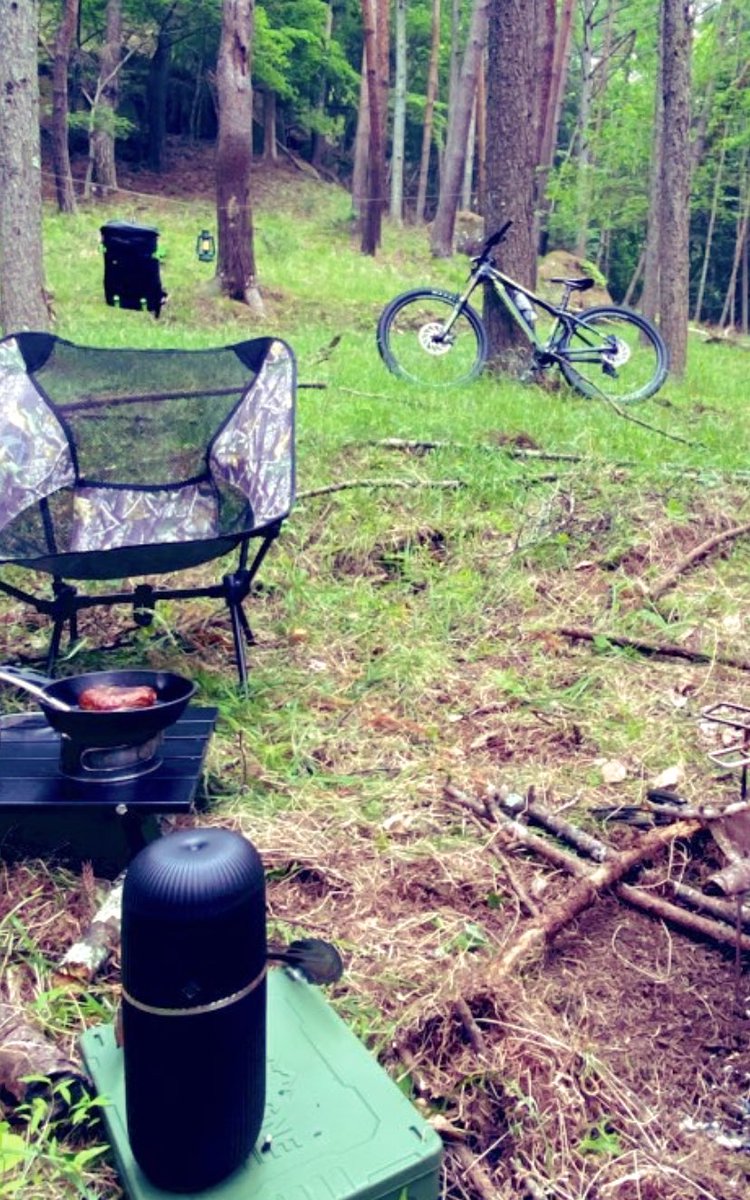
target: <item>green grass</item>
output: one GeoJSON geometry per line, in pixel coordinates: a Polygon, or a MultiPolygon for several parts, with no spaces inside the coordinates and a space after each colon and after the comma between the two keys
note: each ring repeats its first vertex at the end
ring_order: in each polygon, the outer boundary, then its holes
{"type": "MultiPolygon", "coordinates": [[[[750,638],[745,627],[750,549],[741,538],[685,575],[656,603],[641,591],[705,537],[748,518],[747,348],[691,338],[687,376],[632,410],[634,416],[691,444],[669,440],[565,389],[547,391],[489,375],[455,392],[422,390],[393,379],[378,358],[373,331],[381,308],[398,292],[425,282],[458,288],[468,272],[465,258],[434,261],[422,230],[386,228],[378,258],[360,256],[344,191],[280,175],[278,186],[256,209],[256,258],[268,316],[258,323],[245,307],[219,298],[195,252],[196,234],[215,223],[207,203],[154,197],[83,210],[73,219],[47,213],[44,250],[59,336],[98,346],[207,347],[268,333],[286,337],[297,352],[301,382],[326,385],[298,393],[298,490],[344,481],[397,479],[420,487],[357,488],[300,500],[260,573],[263,586],[249,607],[256,635],[249,696],[238,695],[223,621],[212,603],[160,606],[156,633],[140,632],[116,661],[162,663],[197,678],[202,701],[219,705],[220,721],[209,754],[210,819],[230,820],[274,847],[308,831],[314,861],[317,832],[333,845],[355,891],[358,867],[417,862],[429,877],[436,862],[464,852],[473,835],[440,804],[446,779],[474,795],[485,789],[547,789],[574,805],[582,821],[593,803],[638,802],[648,779],[677,762],[685,766],[684,792],[693,797],[732,787],[717,782],[697,729],[700,707],[737,689],[738,673],[726,666],[639,655],[606,643],[573,645],[558,629],[573,624],[750,659],[750,638]],[[97,227],[114,217],[158,225],[165,254],[161,277],[171,296],[160,320],[105,306],[97,227]],[[375,444],[388,438],[449,443],[431,452],[399,451],[375,444]],[[628,768],[623,784],[604,783],[600,764],[615,758],[628,768]],[[514,457],[513,450],[530,446],[579,461],[514,457]],[[347,856],[350,844],[360,849],[357,867],[347,856]]],[[[328,898],[329,931],[351,947],[348,975],[334,1001],[374,1049],[387,1046],[403,1016],[412,962],[389,961],[387,972],[398,984],[384,1000],[371,973],[372,950],[328,898]]],[[[501,905],[488,876],[486,913],[456,914],[454,923],[420,932],[434,957],[491,954],[483,939],[501,905]]],[[[37,973],[37,1018],[52,1035],[98,1018],[104,998],[72,1010],[50,984],[50,960],[31,961],[28,946],[15,942],[20,970],[37,973]]],[[[2,600],[4,654],[42,652],[46,634],[17,606],[2,600]]],[[[87,619],[70,667],[103,665],[97,645],[128,621],[123,612],[87,619]]],[[[271,856],[269,879],[283,929],[296,850],[271,856]]],[[[387,941],[389,912],[374,914],[368,935],[387,941]]],[[[50,1197],[74,1195],[62,1171],[50,1197]]],[[[593,1126],[587,1147],[593,1160],[610,1148],[593,1144],[593,1126]]],[[[305,929],[304,904],[295,923],[305,929]]]]}

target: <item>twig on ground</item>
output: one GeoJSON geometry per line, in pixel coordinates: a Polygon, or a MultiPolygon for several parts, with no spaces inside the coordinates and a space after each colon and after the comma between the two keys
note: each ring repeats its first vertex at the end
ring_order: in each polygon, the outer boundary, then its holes
{"type": "Polygon", "coordinates": [[[602,392],[599,397],[622,418],[665,438],[692,448],[702,447],[703,443],[692,441],[680,435],[671,433],[649,423],[625,410],[612,399],[602,392]]]}
{"type": "Polygon", "coordinates": [[[298,500],[309,498],[355,488],[384,488],[401,489],[424,488],[460,489],[466,485],[461,480],[409,480],[389,478],[385,479],[372,479],[350,480],[296,493],[298,500]]]}
{"type": "Polygon", "coordinates": [[[692,567],[727,542],[734,540],[750,533],[750,521],[740,525],[729,528],[705,540],[693,549],[670,570],[664,574],[648,590],[648,597],[653,601],[657,600],[677,582],[680,576],[684,574],[692,567]]]}
{"type": "Polygon", "coordinates": [[[593,642],[603,640],[620,647],[634,649],[641,653],[649,655],[661,655],[680,658],[693,662],[716,662],[745,671],[750,670],[750,660],[730,655],[715,654],[694,650],[672,643],[652,643],[622,635],[592,630],[582,626],[562,626],[555,631],[560,635],[573,640],[581,640],[593,642]]]}
{"type": "Polygon", "coordinates": [[[532,459],[577,463],[583,462],[583,457],[577,454],[548,452],[529,448],[523,448],[501,443],[465,443],[448,440],[405,439],[393,437],[365,442],[364,445],[386,449],[410,451],[428,451],[440,449],[474,450],[478,449],[501,453],[513,458],[532,459]]]}

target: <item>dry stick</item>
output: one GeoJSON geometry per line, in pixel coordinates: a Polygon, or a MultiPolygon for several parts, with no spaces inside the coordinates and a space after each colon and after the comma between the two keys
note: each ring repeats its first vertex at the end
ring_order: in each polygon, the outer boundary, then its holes
{"type": "MultiPolygon", "coordinates": [[[[689,886],[670,879],[665,885],[675,898],[683,901],[692,907],[701,910],[726,923],[735,926],[737,918],[737,906],[735,902],[707,895],[689,886]]],[[[744,927],[750,931],[750,906],[741,906],[740,918],[744,927]]]]}
{"type": "Polygon", "coordinates": [[[459,1145],[455,1150],[455,1154],[465,1177],[480,1200],[497,1200],[497,1189],[480,1160],[473,1152],[466,1147],[459,1145]]]}
{"type": "MultiPolygon", "coordinates": [[[[644,889],[620,882],[615,884],[612,889],[618,897],[652,916],[671,922],[699,935],[733,947],[738,945],[737,929],[726,929],[714,920],[696,915],[644,889]]],[[[618,855],[608,845],[591,835],[585,833],[548,810],[537,801],[532,801],[528,808],[529,813],[549,830],[565,840],[570,840],[575,847],[600,859],[605,856],[610,860],[618,855]]],[[[744,951],[750,950],[750,937],[739,935],[739,947],[744,951]]],[[[736,906],[726,905],[732,911],[729,920],[734,923],[736,919],[736,906]]],[[[539,853],[545,854],[548,844],[542,839],[537,839],[543,843],[539,853]]],[[[697,896],[692,889],[684,889],[697,896]]],[[[554,858],[555,863],[560,863],[559,858],[554,858]]]]}
{"type": "MultiPolygon", "coordinates": [[[[391,437],[383,439],[372,440],[361,444],[387,449],[415,451],[442,449],[474,450],[479,449],[502,453],[513,458],[532,459],[578,463],[583,462],[583,456],[575,454],[547,452],[533,449],[513,447],[508,445],[480,443],[471,444],[445,440],[414,440],[391,437]]],[[[634,464],[616,464],[621,466],[634,464]]]]}
{"type": "Polygon", "coordinates": [[[487,1049],[484,1037],[476,1022],[466,1001],[462,998],[458,998],[455,1002],[454,1007],[469,1041],[476,1054],[485,1054],[487,1049]]]}
{"type": "Polygon", "coordinates": [[[300,500],[358,487],[408,489],[413,488],[429,488],[460,489],[466,485],[461,480],[439,480],[435,481],[392,479],[363,479],[346,481],[297,493],[296,499],[300,500]]]}
{"type": "Polygon", "coordinates": [[[685,445],[692,448],[701,447],[705,444],[698,442],[694,442],[680,435],[670,433],[651,424],[627,412],[619,405],[602,392],[599,397],[616,412],[619,416],[663,437],[685,445]]]}
{"type": "Polygon", "coordinates": [[[556,633],[572,640],[584,640],[593,642],[602,638],[613,645],[634,649],[641,653],[651,655],[662,655],[680,658],[693,662],[715,662],[744,671],[750,670],[750,660],[729,655],[715,654],[691,650],[685,647],[671,643],[656,644],[622,635],[596,631],[580,626],[571,627],[565,626],[557,628],[556,633]]]}
{"type": "Polygon", "coordinates": [[[666,920],[700,936],[711,939],[721,944],[740,949],[743,953],[750,952],[750,936],[738,932],[713,919],[701,916],[669,902],[641,888],[621,883],[615,889],[617,895],[641,910],[661,919],[666,920]]]}
{"type": "MultiPolygon", "coordinates": [[[[637,846],[613,855],[605,862],[589,871],[581,860],[540,838],[535,838],[535,848],[556,865],[565,867],[577,878],[577,882],[567,896],[544,912],[538,921],[531,922],[506,952],[490,965],[488,983],[493,984],[517,968],[529,965],[538,958],[559,933],[596,900],[601,893],[619,883],[623,876],[635,867],[652,858],[677,838],[691,838],[701,827],[698,822],[679,822],[672,826],[654,829],[644,836],[637,846]]],[[[504,816],[503,821],[520,841],[523,825],[504,816]]]]}
{"type": "Polygon", "coordinates": [[[124,871],[114,882],[103,903],[95,914],[83,936],[67,950],[56,971],[56,981],[63,984],[70,981],[89,982],[106,963],[118,944],[120,935],[122,893],[125,876],[124,871]]]}
{"type": "Polygon", "coordinates": [[[656,581],[648,591],[648,597],[653,601],[658,599],[675,584],[680,576],[685,573],[694,565],[706,557],[713,551],[727,542],[738,538],[750,532],[750,522],[728,529],[707,539],[692,550],[673,568],[656,581]]]}

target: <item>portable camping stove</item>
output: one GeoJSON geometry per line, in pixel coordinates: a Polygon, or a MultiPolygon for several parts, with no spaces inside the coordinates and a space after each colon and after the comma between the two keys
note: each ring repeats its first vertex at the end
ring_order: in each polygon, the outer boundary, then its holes
{"type": "Polygon", "coordinates": [[[41,711],[0,717],[0,844],[5,858],[44,854],[70,865],[91,860],[97,875],[117,874],[137,851],[158,832],[154,815],[187,812],[193,808],[208,744],[218,714],[216,708],[191,706],[172,727],[136,745],[101,748],[82,746],[51,728],[41,711]]]}

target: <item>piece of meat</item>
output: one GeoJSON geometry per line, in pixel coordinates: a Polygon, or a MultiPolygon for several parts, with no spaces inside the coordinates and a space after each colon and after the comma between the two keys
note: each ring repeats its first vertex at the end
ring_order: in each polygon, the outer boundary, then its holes
{"type": "Polygon", "coordinates": [[[99,685],[84,690],[78,698],[78,704],[83,709],[93,711],[105,711],[151,707],[156,704],[158,698],[155,689],[149,686],[133,686],[99,685]]]}

